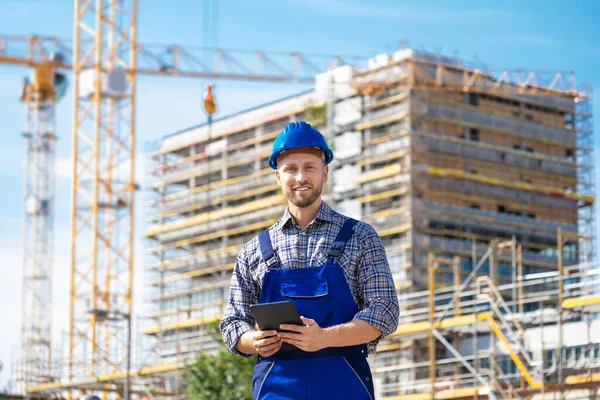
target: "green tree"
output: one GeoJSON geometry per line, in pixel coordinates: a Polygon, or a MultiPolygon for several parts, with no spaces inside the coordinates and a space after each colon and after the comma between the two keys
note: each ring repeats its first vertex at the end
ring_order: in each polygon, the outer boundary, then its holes
{"type": "MultiPolygon", "coordinates": [[[[0,400],[4,398],[5,398],[6,392],[7,391],[3,390],[1,391],[0,392],[0,400]]],[[[0,372],[2,371],[3,365],[2,361],[0,359],[0,372]]]]}
{"type": "Polygon", "coordinates": [[[256,360],[256,356],[245,358],[235,355],[228,351],[223,344],[217,321],[207,326],[207,330],[213,340],[219,344],[218,351],[214,354],[199,353],[194,361],[185,368],[185,383],[188,399],[193,400],[214,400],[218,399],[231,400],[251,400],[252,396],[251,379],[256,360]]]}

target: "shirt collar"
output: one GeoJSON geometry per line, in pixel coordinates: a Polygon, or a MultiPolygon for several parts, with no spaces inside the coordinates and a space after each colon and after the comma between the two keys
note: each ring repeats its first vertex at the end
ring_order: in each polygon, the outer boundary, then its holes
{"type": "MultiPolygon", "coordinates": [[[[311,223],[316,221],[325,222],[331,222],[333,219],[333,210],[322,200],[320,208],[315,218],[311,223]]],[[[283,215],[279,222],[279,227],[277,228],[281,231],[284,228],[289,225],[296,225],[296,223],[290,212],[287,206],[283,215]]]]}

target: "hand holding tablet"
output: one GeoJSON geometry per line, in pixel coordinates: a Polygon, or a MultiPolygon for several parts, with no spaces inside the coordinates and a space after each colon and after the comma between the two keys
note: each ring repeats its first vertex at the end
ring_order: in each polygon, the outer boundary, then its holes
{"type": "MultiPolygon", "coordinates": [[[[274,302],[250,305],[250,309],[261,331],[274,330],[281,332],[280,325],[285,324],[291,324],[300,326],[304,326],[294,305],[291,301],[283,301],[279,302],[274,302]]],[[[298,350],[298,348],[288,343],[283,343],[280,352],[285,352],[298,350]]]]}

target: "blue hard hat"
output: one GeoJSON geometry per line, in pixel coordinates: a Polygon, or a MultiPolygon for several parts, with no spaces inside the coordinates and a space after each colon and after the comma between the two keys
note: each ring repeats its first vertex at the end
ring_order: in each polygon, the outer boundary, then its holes
{"type": "Polygon", "coordinates": [[[80,398],[80,400],[101,400],[99,396],[92,394],[87,394],[80,398]]]}
{"type": "Polygon", "coordinates": [[[280,133],[277,137],[274,142],[271,156],[269,158],[269,164],[273,169],[277,169],[277,159],[284,151],[296,148],[305,147],[312,147],[323,151],[325,158],[325,164],[328,165],[333,159],[333,153],[328,145],[324,136],[316,129],[312,127],[309,123],[302,121],[288,123],[284,129],[280,133]]]}

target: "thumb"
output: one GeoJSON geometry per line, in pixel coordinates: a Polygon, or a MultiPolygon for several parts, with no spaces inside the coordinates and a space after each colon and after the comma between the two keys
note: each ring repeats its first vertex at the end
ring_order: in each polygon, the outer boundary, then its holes
{"type": "Polygon", "coordinates": [[[316,321],[312,319],[306,318],[302,316],[301,315],[301,319],[303,323],[307,326],[313,326],[317,325],[316,321]]]}

